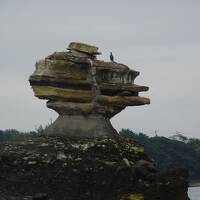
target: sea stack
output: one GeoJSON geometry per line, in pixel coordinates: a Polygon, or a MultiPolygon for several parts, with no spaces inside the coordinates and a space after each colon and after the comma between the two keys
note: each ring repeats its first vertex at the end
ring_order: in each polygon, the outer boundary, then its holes
{"type": "Polygon", "coordinates": [[[35,96],[41,99],[47,99],[47,107],[48,107],[56,111],[59,115],[58,119],[45,131],[46,134],[51,135],[53,134],[77,137],[100,137],[104,136],[115,137],[116,133],[110,122],[110,118],[111,118],[122,110],[127,106],[136,106],[149,104],[150,100],[147,98],[139,96],[139,92],[147,91],[148,87],[134,84],[135,78],[140,74],[136,70],[130,70],[128,66],[114,62],[107,62],[101,61],[96,58],[100,53],[97,47],[81,43],[72,42],[69,45],[66,52],[56,52],[42,60],[38,61],[34,73],[31,75],[29,80],[35,94],[35,96]]]}
{"type": "Polygon", "coordinates": [[[140,73],[130,69],[125,65],[114,62],[107,62],[101,61],[96,58],[99,53],[97,47],[80,43],[71,43],[66,52],[57,52],[36,63],[36,70],[31,76],[29,80],[36,97],[43,99],[47,99],[47,106],[59,113],[58,119],[49,127],[45,130],[44,134],[38,135],[28,140],[9,143],[1,143],[0,148],[0,200],[72,200],[188,200],[187,190],[188,186],[187,178],[188,174],[187,170],[181,169],[170,170],[163,172],[157,172],[154,161],[145,154],[143,146],[129,137],[122,136],[115,131],[110,122],[110,118],[117,114],[127,106],[136,106],[150,104],[149,98],[139,97],[139,92],[147,91],[149,87],[135,85],[134,80],[140,73]]]}

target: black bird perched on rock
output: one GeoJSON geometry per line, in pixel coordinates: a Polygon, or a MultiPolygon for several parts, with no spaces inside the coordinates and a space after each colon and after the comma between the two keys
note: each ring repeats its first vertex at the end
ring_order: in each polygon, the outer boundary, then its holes
{"type": "Polygon", "coordinates": [[[114,61],[114,57],[111,51],[110,54],[110,59],[113,63],[114,61]]]}

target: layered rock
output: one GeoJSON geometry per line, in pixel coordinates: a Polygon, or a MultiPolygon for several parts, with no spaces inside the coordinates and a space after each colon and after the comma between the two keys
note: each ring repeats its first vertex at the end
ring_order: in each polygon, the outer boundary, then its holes
{"type": "Polygon", "coordinates": [[[148,98],[138,96],[139,92],[147,91],[149,87],[136,85],[134,83],[135,78],[139,75],[139,72],[129,69],[128,66],[114,62],[105,62],[96,59],[96,55],[100,54],[97,47],[80,43],[71,43],[68,48],[69,51],[65,52],[56,52],[43,60],[38,61],[36,64],[36,69],[29,79],[36,97],[48,100],[47,106],[59,113],[59,117],[56,121],[47,131],[48,134],[54,134],[56,129],[57,134],[68,134],[68,136],[79,136],[80,131],[88,137],[107,135],[111,136],[115,134],[111,125],[109,119],[121,111],[127,106],[137,106],[151,103],[148,98]]]}

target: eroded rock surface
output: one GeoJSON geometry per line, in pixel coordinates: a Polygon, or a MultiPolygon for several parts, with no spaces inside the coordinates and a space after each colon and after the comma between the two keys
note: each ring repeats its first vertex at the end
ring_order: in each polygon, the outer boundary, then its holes
{"type": "Polygon", "coordinates": [[[181,169],[177,170],[160,173],[156,172],[153,162],[144,154],[144,148],[133,140],[122,138],[115,139],[106,137],[98,138],[83,138],[49,137],[44,136],[31,140],[18,143],[1,144],[0,149],[0,199],[13,200],[25,200],[37,199],[40,197],[50,200],[110,200],[154,200],[158,199],[163,200],[188,200],[187,193],[187,171],[181,169]]]}
{"type": "Polygon", "coordinates": [[[147,98],[138,96],[139,92],[147,91],[148,87],[134,84],[134,80],[140,74],[137,71],[129,69],[128,66],[114,62],[106,62],[97,60],[96,56],[100,54],[97,47],[85,44],[72,42],[69,46],[67,52],[56,52],[42,60],[38,61],[36,64],[36,69],[29,80],[36,97],[49,100],[48,101],[46,106],[56,111],[60,116],[56,121],[46,132],[48,134],[57,134],[64,135],[73,133],[74,136],[80,136],[79,133],[87,132],[86,137],[107,136],[115,135],[116,133],[110,124],[109,119],[121,111],[127,106],[136,106],[149,104],[150,100],[147,98]],[[80,120],[76,121],[81,125],[77,127],[73,125],[76,120],[81,118],[79,117],[82,116],[82,124],[80,120]],[[95,129],[96,124],[100,122],[104,128],[98,127],[95,129]],[[62,129],[58,129],[57,124],[61,125],[62,129]],[[69,122],[72,121],[72,125],[70,129],[69,122]]]}

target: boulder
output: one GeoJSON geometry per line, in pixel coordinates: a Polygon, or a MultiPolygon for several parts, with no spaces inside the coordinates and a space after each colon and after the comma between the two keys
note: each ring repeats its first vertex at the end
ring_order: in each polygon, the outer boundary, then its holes
{"type": "Polygon", "coordinates": [[[98,47],[82,43],[72,42],[71,42],[68,47],[69,50],[73,50],[78,51],[89,54],[100,54],[102,53],[98,52],[98,47]]]}

